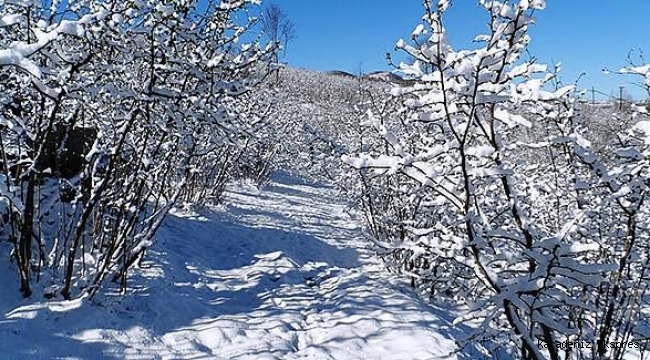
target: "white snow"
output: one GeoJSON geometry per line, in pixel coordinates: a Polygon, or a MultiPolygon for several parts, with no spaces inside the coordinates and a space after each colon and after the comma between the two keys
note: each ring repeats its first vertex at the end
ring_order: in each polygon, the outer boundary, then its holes
{"type": "Polygon", "coordinates": [[[645,137],[644,141],[646,144],[650,144],[650,121],[639,121],[635,126],[634,124],[633,130],[639,131],[645,135],[645,137]]]}
{"type": "Polygon", "coordinates": [[[23,20],[23,16],[19,14],[10,14],[0,17],[0,28],[11,26],[19,23],[23,20]]]}
{"type": "Polygon", "coordinates": [[[159,2],[156,6],[156,10],[160,12],[165,16],[169,16],[173,14],[175,10],[173,5],[167,5],[160,3],[159,2]]]}
{"type": "Polygon", "coordinates": [[[425,28],[423,24],[418,24],[412,33],[412,37],[415,38],[416,38],[424,33],[425,33],[425,28]]]}
{"type": "Polygon", "coordinates": [[[494,115],[495,119],[499,120],[506,124],[507,126],[511,128],[517,125],[521,125],[527,128],[531,128],[532,124],[522,116],[518,115],[512,114],[505,110],[500,108],[497,108],[494,115]]]}
{"type": "MultiPolygon", "coordinates": [[[[348,214],[346,205],[336,201],[332,189],[303,182],[283,174],[261,190],[251,185],[231,186],[224,206],[200,211],[178,210],[173,212],[162,227],[142,266],[130,279],[132,290],[122,297],[110,288],[96,300],[80,299],[71,302],[21,299],[7,258],[0,259],[0,312],[0,346],[3,358],[37,359],[54,358],[79,359],[299,359],[456,359],[454,339],[462,339],[465,334],[452,325],[452,316],[419,300],[406,284],[387,274],[360,236],[359,221],[348,214]]],[[[465,349],[463,355],[472,358],[473,349],[465,349]]]]}

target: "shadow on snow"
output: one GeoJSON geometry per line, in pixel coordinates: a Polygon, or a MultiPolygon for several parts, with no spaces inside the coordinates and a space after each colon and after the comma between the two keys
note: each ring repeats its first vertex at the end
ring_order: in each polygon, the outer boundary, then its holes
{"type": "MultiPolygon", "coordinates": [[[[461,337],[468,329],[454,327],[449,315],[430,307],[407,290],[390,284],[381,273],[365,272],[356,249],[326,242],[323,238],[328,234],[341,240],[354,234],[353,229],[330,226],[316,232],[302,228],[293,219],[250,204],[247,208],[231,207],[222,212],[205,211],[200,214],[171,214],[157,235],[157,241],[146,257],[143,266],[129,280],[132,288],[125,297],[118,296],[113,284],[107,284],[105,294],[91,303],[84,300],[75,305],[64,305],[60,302],[42,303],[19,299],[19,295],[0,295],[0,302],[20,305],[17,310],[0,309],[5,313],[0,319],[0,346],[6,359],[74,358],[90,359],[141,358],[175,358],[186,354],[188,358],[252,358],[267,357],[284,358],[295,352],[321,359],[333,358],[332,351],[337,351],[338,358],[358,356],[361,349],[384,346],[383,334],[390,331],[402,332],[405,337],[423,335],[412,333],[414,328],[431,329],[431,338],[424,339],[435,349],[438,343],[461,337]],[[274,333],[275,338],[256,347],[236,347],[238,339],[254,339],[274,333]],[[211,332],[212,338],[197,341],[192,332],[211,332]]],[[[286,183],[269,187],[278,197],[309,196],[309,185],[301,183],[298,190],[287,191],[286,183]]],[[[450,359],[480,359],[475,349],[466,349],[463,354],[454,354],[450,359]]],[[[321,212],[307,216],[311,220],[320,216],[323,224],[330,223],[329,215],[321,212]]],[[[301,213],[308,204],[297,199],[295,214],[301,213]]],[[[430,353],[432,359],[447,357],[430,353]]],[[[0,274],[9,274],[8,269],[1,269],[0,274]]]]}

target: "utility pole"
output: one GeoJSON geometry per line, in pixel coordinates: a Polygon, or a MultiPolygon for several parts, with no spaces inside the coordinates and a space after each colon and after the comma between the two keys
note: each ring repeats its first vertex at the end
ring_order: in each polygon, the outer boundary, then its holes
{"type": "Polygon", "coordinates": [[[595,95],[596,91],[595,92],[595,87],[592,86],[591,92],[592,94],[592,105],[595,105],[596,101],[595,99],[595,95]]]}
{"type": "Polygon", "coordinates": [[[619,88],[619,111],[623,109],[623,91],[625,86],[624,85],[620,85],[619,88]]]}

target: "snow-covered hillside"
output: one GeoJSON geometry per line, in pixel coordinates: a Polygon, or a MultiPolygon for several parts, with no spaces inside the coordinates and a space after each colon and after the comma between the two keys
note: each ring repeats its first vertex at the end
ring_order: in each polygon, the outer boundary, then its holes
{"type": "Polygon", "coordinates": [[[92,301],[81,299],[70,302],[23,299],[17,291],[6,291],[17,286],[6,257],[0,261],[0,312],[0,347],[3,359],[155,359],[439,359],[476,358],[470,348],[465,350],[465,357],[450,354],[456,349],[454,339],[461,336],[462,328],[451,327],[451,316],[426,304],[408,291],[408,287],[385,272],[377,259],[364,247],[367,243],[360,236],[359,223],[329,187],[306,183],[287,175],[276,175],[270,184],[259,189],[251,185],[232,185],[226,194],[228,205],[199,211],[174,210],[157,235],[157,240],[130,281],[131,290],[124,296],[108,291],[92,301]]]}

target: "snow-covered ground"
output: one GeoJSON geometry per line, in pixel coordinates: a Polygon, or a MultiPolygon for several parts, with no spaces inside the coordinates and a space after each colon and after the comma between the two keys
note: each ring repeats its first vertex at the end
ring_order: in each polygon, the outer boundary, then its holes
{"type": "Polygon", "coordinates": [[[473,359],[476,354],[466,348],[463,355],[452,353],[457,348],[453,339],[462,336],[461,330],[452,326],[449,314],[431,307],[411,293],[406,286],[385,272],[361,238],[358,223],[348,214],[346,205],[336,200],[331,189],[301,182],[292,176],[275,176],[271,183],[261,189],[247,185],[232,186],[227,193],[227,206],[198,212],[175,211],[158,233],[156,245],[148,252],[142,267],[129,281],[133,289],[123,297],[109,291],[93,301],[79,300],[68,302],[21,298],[6,259],[0,259],[0,357],[4,359],[112,359],[116,358],[147,359],[473,359]]]}

